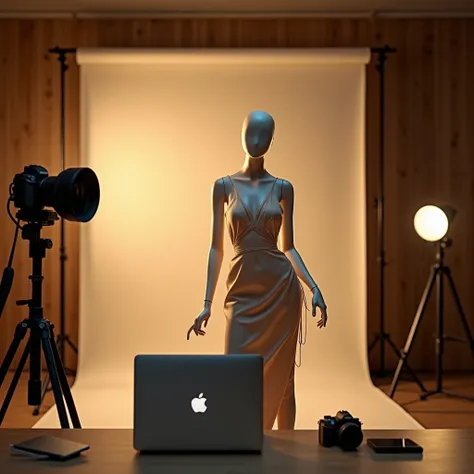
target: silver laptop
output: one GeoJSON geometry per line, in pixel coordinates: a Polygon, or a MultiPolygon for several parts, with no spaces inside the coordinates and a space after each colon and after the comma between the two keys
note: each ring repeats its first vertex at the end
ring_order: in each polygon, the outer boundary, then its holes
{"type": "Polygon", "coordinates": [[[139,355],[135,357],[134,376],[134,448],[141,452],[194,452],[198,451],[215,452],[261,452],[263,443],[263,358],[257,355],[139,355]]]}

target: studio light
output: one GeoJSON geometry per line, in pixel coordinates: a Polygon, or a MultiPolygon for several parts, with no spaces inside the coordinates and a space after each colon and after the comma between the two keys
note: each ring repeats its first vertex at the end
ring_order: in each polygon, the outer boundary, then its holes
{"type": "Polygon", "coordinates": [[[431,242],[435,242],[439,241],[445,237],[448,231],[450,222],[447,213],[440,207],[432,205],[427,205],[420,208],[416,213],[414,217],[414,224],[415,230],[420,237],[425,240],[431,242]]]}
{"type": "Polygon", "coordinates": [[[445,251],[453,245],[453,241],[447,237],[449,228],[457,212],[452,206],[445,206],[425,205],[417,211],[414,218],[414,226],[418,235],[425,240],[436,244],[436,261],[432,266],[430,274],[419,304],[410,330],[404,346],[400,351],[400,358],[389,391],[389,395],[392,399],[398,385],[401,373],[406,364],[430,298],[434,288],[436,288],[436,324],[437,328],[435,340],[436,366],[436,388],[430,392],[422,388],[421,400],[425,400],[434,395],[441,395],[474,401],[474,396],[462,395],[445,390],[443,379],[444,374],[443,367],[443,361],[445,342],[449,341],[456,342],[467,342],[474,359],[474,338],[472,334],[449,266],[445,264],[445,251]],[[444,303],[445,299],[445,281],[447,283],[465,334],[465,338],[447,336],[444,331],[445,321],[444,303]]]}

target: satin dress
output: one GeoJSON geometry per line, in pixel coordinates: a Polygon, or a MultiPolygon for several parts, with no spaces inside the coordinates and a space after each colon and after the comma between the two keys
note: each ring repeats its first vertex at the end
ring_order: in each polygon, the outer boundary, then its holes
{"type": "Polygon", "coordinates": [[[227,321],[225,350],[227,354],[260,354],[264,360],[264,429],[272,429],[278,416],[286,416],[280,411],[285,409],[284,399],[294,395],[294,376],[295,358],[301,319],[304,296],[301,285],[291,263],[282,251],[278,250],[278,236],[282,225],[283,213],[280,201],[282,180],[275,178],[268,196],[257,213],[253,215],[239,196],[238,185],[230,176],[222,179],[226,190],[227,200],[226,219],[228,230],[235,254],[230,263],[230,268],[227,280],[227,294],[224,304],[224,313],[227,321]]]}

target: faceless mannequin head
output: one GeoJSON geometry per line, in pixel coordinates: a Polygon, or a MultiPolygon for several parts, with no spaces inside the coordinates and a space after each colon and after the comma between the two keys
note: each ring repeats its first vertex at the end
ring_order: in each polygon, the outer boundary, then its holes
{"type": "Polygon", "coordinates": [[[275,126],[272,116],[266,112],[262,111],[252,111],[244,120],[242,128],[242,145],[245,152],[250,158],[259,158],[263,157],[270,147],[273,141],[275,126]]]}

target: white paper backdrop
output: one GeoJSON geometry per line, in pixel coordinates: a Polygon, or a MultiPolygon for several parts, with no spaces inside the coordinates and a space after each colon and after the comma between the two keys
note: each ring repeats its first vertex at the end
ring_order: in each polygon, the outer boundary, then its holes
{"type": "MultiPolygon", "coordinates": [[[[100,178],[102,193],[101,208],[92,222],[82,226],[80,270],[81,275],[79,363],[78,375],[73,391],[83,427],[132,427],[133,359],[137,353],[223,353],[225,321],[222,308],[228,262],[232,254],[230,243],[226,242],[226,255],[207,336],[186,341],[186,331],[202,308],[210,234],[210,190],[215,179],[238,171],[244,158],[240,142],[241,123],[249,111],[260,108],[272,114],[276,123],[275,141],[265,163],[271,174],[291,180],[295,188],[295,230],[296,246],[324,294],[328,307],[328,328],[318,331],[315,320],[309,314],[307,342],[303,349],[302,367],[296,370],[297,429],[316,428],[318,418],[345,408],[363,420],[365,429],[410,429],[422,426],[372,384],[368,373],[366,327],[365,146],[365,69],[370,53],[366,50],[307,50],[162,51],[158,50],[82,50],[78,56],[81,69],[81,104],[82,165],[92,167],[100,178]]],[[[37,427],[58,426],[54,408],[38,423],[37,427]]]]}

